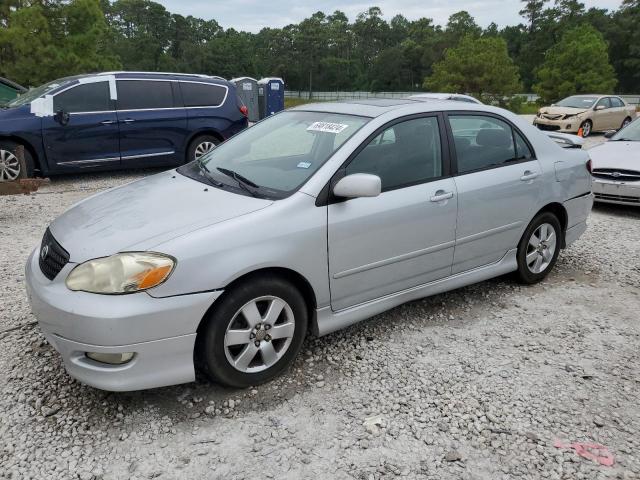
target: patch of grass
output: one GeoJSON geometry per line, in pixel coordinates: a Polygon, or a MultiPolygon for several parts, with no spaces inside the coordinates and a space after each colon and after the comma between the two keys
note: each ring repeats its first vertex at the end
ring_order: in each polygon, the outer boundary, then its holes
{"type": "Polygon", "coordinates": [[[301,98],[290,97],[286,97],[285,100],[285,108],[289,108],[298,106],[310,103],[316,103],[319,101],[317,100],[312,100],[301,98]]]}
{"type": "Polygon", "coordinates": [[[536,114],[538,111],[540,107],[535,103],[526,103],[521,106],[520,110],[521,111],[517,113],[524,114],[536,114]]]}

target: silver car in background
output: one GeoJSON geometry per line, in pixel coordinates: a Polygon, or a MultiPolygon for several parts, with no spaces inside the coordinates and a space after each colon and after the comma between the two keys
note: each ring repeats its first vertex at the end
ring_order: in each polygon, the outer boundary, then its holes
{"type": "Polygon", "coordinates": [[[561,248],[567,247],[585,231],[592,202],[588,155],[580,149],[564,149],[516,115],[494,107],[460,102],[421,102],[404,99],[305,105],[270,117],[220,145],[201,160],[88,198],[53,221],[26,265],[27,290],[32,308],[48,340],[62,355],[68,374],[85,383],[106,390],[134,390],[194,381],[196,365],[201,365],[214,381],[242,388],[264,382],[279,374],[293,362],[308,331],[323,336],[406,302],[512,272],[527,285],[540,281],[552,270],[561,248]]]}
{"type": "Polygon", "coordinates": [[[589,152],[593,163],[593,191],[597,202],[640,206],[640,119],[635,121],[613,135],[608,135],[608,141],[591,148],[589,152]]]}

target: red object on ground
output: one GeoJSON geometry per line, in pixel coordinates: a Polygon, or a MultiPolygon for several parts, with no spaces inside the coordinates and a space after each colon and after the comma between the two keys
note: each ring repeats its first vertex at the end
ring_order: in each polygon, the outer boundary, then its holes
{"type": "Polygon", "coordinates": [[[554,447],[562,449],[572,449],[580,456],[596,462],[604,466],[612,466],[614,463],[614,456],[604,445],[593,443],[582,443],[578,442],[565,444],[559,440],[555,440],[554,447]]]}

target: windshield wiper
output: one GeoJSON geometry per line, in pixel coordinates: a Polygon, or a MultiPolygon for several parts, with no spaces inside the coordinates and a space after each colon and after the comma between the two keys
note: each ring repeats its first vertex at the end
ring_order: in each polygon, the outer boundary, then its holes
{"type": "Polygon", "coordinates": [[[254,189],[259,189],[260,186],[243,176],[236,172],[232,170],[221,167],[217,167],[217,170],[225,175],[230,177],[234,179],[238,184],[242,188],[246,191],[253,196],[258,196],[258,193],[254,189]]]}
{"type": "Polygon", "coordinates": [[[211,173],[207,167],[201,160],[197,160],[196,162],[198,167],[200,171],[211,184],[217,187],[223,187],[225,184],[215,179],[211,174],[211,173]]]}

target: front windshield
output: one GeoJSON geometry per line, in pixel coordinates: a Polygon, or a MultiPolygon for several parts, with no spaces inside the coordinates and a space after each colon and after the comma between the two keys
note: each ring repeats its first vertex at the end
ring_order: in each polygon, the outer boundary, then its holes
{"type": "Polygon", "coordinates": [[[627,141],[640,141],[640,121],[636,120],[631,123],[624,128],[618,131],[610,140],[627,141]]]}
{"type": "Polygon", "coordinates": [[[596,101],[597,101],[598,97],[572,96],[564,99],[557,103],[556,106],[571,108],[577,108],[586,109],[591,108],[596,101]]]}
{"type": "Polygon", "coordinates": [[[256,124],[213,150],[201,158],[200,164],[216,182],[243,182],[256,187],[256,192],[268,197],[282,198],[301,187],[333,154],[346,141],[371,119],[364,117],[323,112],[286,111],[256,124]],[[235,174],[236,180],[231,180],[235,174]]]}
{"type": "Polygon", "coordinates": [[[23,94],[20,95],[5,105],[8,107],[19,107],[30,103],[34,100],[63,85],[72,81],[78,77],[66,77],[68,78],[59,79],[31,89],[23,94]]]}

